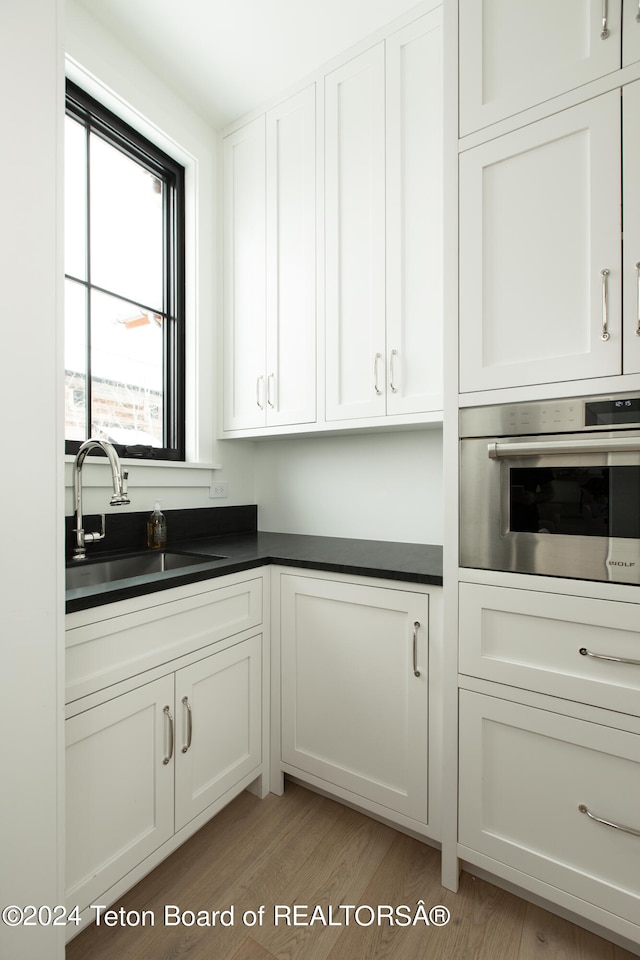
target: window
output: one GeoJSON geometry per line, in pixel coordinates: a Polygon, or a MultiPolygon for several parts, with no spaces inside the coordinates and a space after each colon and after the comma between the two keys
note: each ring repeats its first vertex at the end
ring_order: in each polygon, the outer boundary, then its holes
{"type": "Polygon", "coordinates": [[[89,436],[110,440],[122,456],[184,460],[184,168],[68,80],[67,85],[65,129],[65,450],[73,454],[89,436]]]}

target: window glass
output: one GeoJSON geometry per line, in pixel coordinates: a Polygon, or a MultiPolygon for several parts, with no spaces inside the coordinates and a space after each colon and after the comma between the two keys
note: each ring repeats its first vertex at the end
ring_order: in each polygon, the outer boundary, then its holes
{"type": "Polygon", "coordinates": [[[65,154],[65,262],[66,284],[65,327],[65,399],[67,452],[74,452],[88,436],[110,440],[123,455],[184,459],[184,172],[181,166],[72,84],[68,82],[65,154]]]}

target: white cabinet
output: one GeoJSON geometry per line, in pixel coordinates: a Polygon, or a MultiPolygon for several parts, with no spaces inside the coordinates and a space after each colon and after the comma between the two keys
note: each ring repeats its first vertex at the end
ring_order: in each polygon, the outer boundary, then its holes
{"type": "MultiPolygon", "coordinates": [[[[624,221],[622,286],[623,290],[623,373],[640,373],[640,126],[638,122],[640,115],[640,80],[623,87],[623,213],[624,221]]],[[[640,35],[640,23],[637,23],[638,35],[640,35]]]]}
{"type": "Polygon", "coordinates": [[[254,636],[143,686],[117,696],[66,720],[66,864],[66,894],[68,906],[79,905],[82,910],[103,896],[126,875],[202,813],[224,799],[225,803],[261,771],[261,636],[254,636]]]}
{"type": "Polygon", "coordinates": [[[443,382],[443,247],[442,134],[443,118],[442,27],[441,10],[436,10],[388,38],[386,42],[386,284],[386,356],[387,362],[386,415],[410,414],[442,409],[443,382]]]}
{"type": "MultiPolygon", "coordinates": [[[[521,0],[459,0],[460,136],[465,135],[619,69],[621,62],[621,0],[561,0],[537,0],[536,4],[521,0]],[[603,37],[603,18],[606,9],[607,35],[603,37]]],[[[625,0],[624,44],[625,62],[637,61],[640,25],[635,22],[638,4],[625,0]]]]}
{"type": "Polygon", "coordinates": [[[460,389],[465,392],[612,375],[621,373],[621,298],[620,97],[616,90],[487,142],[460,155],[460,389]]]}
{"type": "Polygon", "coordinates": [[[254,636],[176,672],[175,829],[179,830],[226,793],[261,764],[261,636],[254,636]]]}
{"type": "Polygon", "coordinates": [[[166,676],[66,720],[66,899],[69,906],[86,907],[172,836],[174,831],[173,804],[173,765],[162,763],[168,753],[170,737],[169,721],[163,711],[168,704],[173,711],[174,695],[173,676],[166,676]]]}
{"type": "Polygon", "coordinates": [[[224,250],[224,429],[230,430],[313,422],[316,416],[316,169],[315,90],[313,85],[224,138],[224,250]]]}
{"type": "Polygon", "coordinates": [[[459,589],[459,615],[460,633],[459,666],[461,674],[575,701],[636,715],[640,694],[640,667],[635,661],[640,660],[640,611],[637,605],[559,594],[461,582],[459,589]]]}
{"type": "Polygon", "coordinates": [[[385,413],[385,96],[384,42],[334,71],[325,78],[325,120],[326,300],[326,419],[380,416],[385,413]]]}
{"type": "Polygon", "coordinates": [[[327,578],[281,574],[280,579],[280,603],[281,769],[375,812],[429,833],[425,825],[434,823],[429,806],[429,596],[424,593],[327,578]]]}
{"type": "Polygon", "coordinates": [[[622,66],[624,67],[640,61],[640,9],[635,0],[623,0],[623,33],[622,66]]]}
{"type": "Polygon", "coordinates": [[[638,921],[640,837],[640,734],[597,724],[597,711],[586,721],[552,712],[547,698],[543,709],[463,690],[460,699],[460,856],[477,861],[479,854],[486,858],[481,864],[504,864],[511,868],[510,880],[525,878],[545,884],[553,899],[564,894],[564,904],[575,909],[581,901],[581,912],[637,942],[640,938],[638,921]]]}
{"type": "Polygon", "coordinates": [[[266,250],[265,117],[259,117],[224,140],[224,427],[246,428],[261,424],[264,420],[266,325],[266,250]]]}
{"type": "Polygon", "coordinates": [[[477,146],[460,156],[460,388],[462,393],[494,389],[638,373],[640,369],[640,145],[637,120],[640,110],[640,80],[622,88],[622,129],[619,88],[477,146]]]}
{"type": "Polygon", "coordinates": [[[437,9],[325,76],[326,346],[326,418],[331,421],[433,411],[442,407],[442,113],[441,12],[437,9]]]}
{"type": "Polygon", "coordinates": [[[519,588],[461,582],[459,600],[460,648],[458,856],[640,944],[638,861],[640,854],[640,725],[637,706],[640,687],[638,605],[526,589],[526,577],[519,588]]]}
{"type": "Polygon", "coordinates": [[[210,584],[195,584],[68,615],[67,621],[66,820],[66,902],[85,911],[92,902],[111,903],[251,783],[263,797],[268,789],[267,733],[268,687],[263,668],[262,594],[263,574],[229,574],[210,584]]]}

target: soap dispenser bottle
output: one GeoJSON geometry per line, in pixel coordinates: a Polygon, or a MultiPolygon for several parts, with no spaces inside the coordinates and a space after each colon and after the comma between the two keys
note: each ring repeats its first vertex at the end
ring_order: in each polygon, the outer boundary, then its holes
{"type": "Polygon", "coordinates": [[[165,547],[167,542],[167,525],[165,515],[161,512],[160,503],[156,501],[154,509],[147,522],[147,546],[152,549],[160,549],[165,547]]]}

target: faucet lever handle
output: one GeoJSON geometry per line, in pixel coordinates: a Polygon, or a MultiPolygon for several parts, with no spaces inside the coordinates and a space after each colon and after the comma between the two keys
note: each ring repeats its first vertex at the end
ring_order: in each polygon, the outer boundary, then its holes
{"type": "Polygon", "coordinates": [[[99,532],[85,533],[83,538],[85,542],[95,542],[101,540],[105,538],[105,513],[100,515],[101,524],[99,532]]]}
{"type": "Polygon", "coordinates": [[[123,495],[126,496],[128,492],[128,471],[122,471],[122,484],[121,486],[123,495]]]}

